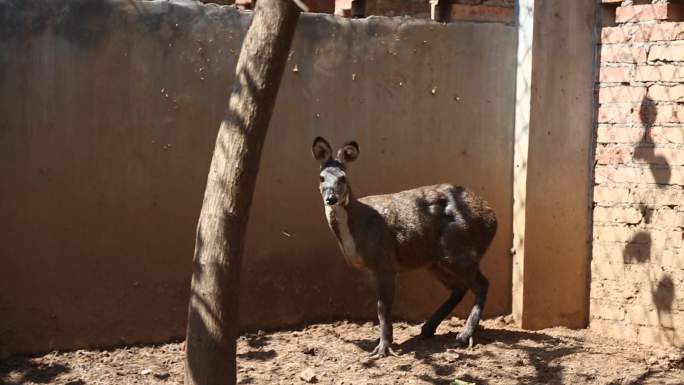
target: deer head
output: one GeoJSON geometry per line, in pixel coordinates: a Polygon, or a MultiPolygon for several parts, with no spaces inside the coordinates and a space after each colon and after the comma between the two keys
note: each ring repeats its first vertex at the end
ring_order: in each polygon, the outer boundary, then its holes
{"type": "Polygon", "coordinates": [[[350,141],[344,144],[337,152],[336,157],[332,157],[332,149],[328,142],[322,137],[315,137],[312,147],[312,153],[315,159],[321,163],[319,178],[319,190],[325,204],[331,206],[340,204],[344,206],[348,203],[351,190],[346,174],[347,164],[355,160],[359,154],[359,145],[354,141],[350,141]]]}

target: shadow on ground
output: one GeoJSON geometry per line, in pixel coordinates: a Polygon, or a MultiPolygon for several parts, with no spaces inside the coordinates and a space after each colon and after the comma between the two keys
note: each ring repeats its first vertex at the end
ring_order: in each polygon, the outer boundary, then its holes
{"type": "MultiPolygon", "coordinates": [[[[564,384],[563,369],[559,362],[565,357],[583,350],[582,339],[570,337],[559,338],[541,333],[502,329],[480,329],[475,335],[475,343],[486,349],[462,347],[454,344],[459,331],[452,331],[427,338],[415,335],[400,343],[395,345],[397,353],[401,355],[408,354],[432,368],[436,376],[424,375],[418,376],[423,380],[433,384],[453,384],[452,380],[444,379],[452,377],[458,365],[442,361],[440,355],[447,351],[457,351],[459,366],[467,365],[477,366],[482,357],[495,358],[493,354],[485,348],[488,344],[506,345],[512,352],[522,353],[525,357],[520,362],[534,367],[534,375],[523,375],[518,378],[520,384],[564,384]]],[[[348,340],[364,351],[370,354],[377,343],[376,339],[348,340]]],[[[462,380],[484,385],[490,384],[487,380],[470,375],[460,376],[462,380]]],[[[364,365],[369,368],[375,366],[374,361],[370,360],[364,365]]]]}
{"type": "MultiPolygon", "coordinates": [[[[22,356],[17,356],[4,360],[0,361],[0,385],[16,385],[29,383],[46,384],[52,383],[55,378],[61,374],[70,372],[70,368],[61,364],[37,364],[33,363],[30,357],[22,356]]],[[[72,381],[68,385],[80,385],[82,381],[78,380],[72,381]]]]}

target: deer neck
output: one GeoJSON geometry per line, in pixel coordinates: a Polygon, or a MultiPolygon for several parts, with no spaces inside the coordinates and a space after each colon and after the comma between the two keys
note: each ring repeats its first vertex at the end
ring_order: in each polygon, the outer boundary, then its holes
{"type": "Polygon", "coordinates": [[[337,238],[339,245],[345,259],[349,265],[357,267],[363,266],[363,264],[356,247],[356,243],[351,230],[349,216],[349,211],[354,205],[356,201],[350,192],[347,201],[334,206],[325,205],[325,210],[326,216],[329,226],[337,238]]]}

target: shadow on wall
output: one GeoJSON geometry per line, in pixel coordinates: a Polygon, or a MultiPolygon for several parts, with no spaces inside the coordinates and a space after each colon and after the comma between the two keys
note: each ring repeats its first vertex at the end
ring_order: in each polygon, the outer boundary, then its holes
{"type": "MultiPolygon", "coordinates": [[[[623,250],[623,259],[625,266],[632,264],[646,264],[647,269],[642,278],[650,284],[650,297],[652,303],[656,308],[658,323],[662,333],[670,344],[674,344],[676,335],[672,315],[672,309],[675,297],[674,281],[667,273],[663,274],[653,267],[652,263],[656,253],[662,253],[662,250],[654,250],[653,236],[646,227],[632,236],[623,250]]],[[[644,131],[642,138],[635,148],[633,157],[648,164],[651,173],[658,189],[665,189],[670,182],[671,169],[665,156],[655,154],[654,141],[651,133],[654,125],[657,120],[658,110],[656,104],[648,95],[642,99],[639,110],[639,119],[644,131]]],[[[651,222],[656,208],[640,203],[639,208],[642,215],[642,223],[648,226],[651,222]]],[[[641,321],[649,319],[648,315],[650,308],[646,306],[641,306],[642,315],[641,321]]]]}
{"type": "MultiPolygon", "coordinates": [[[[241,267],[241,255],[244,251],[245,235],[247,224],[245,220],[224,213],[220,218],[223,231],[213,240],[217,242],[224,241],[231,246],[228,251],[224,245],[208,244],[202,226],[205,222],[204,202],[196,233],[188,316],[188,335],[195,337],[186,339],[186,350],[196,349],[199,354],[187,354],[186,375],[192,376],[199,383],[204,376],[216,375],[209,370],[217,363],[203,361],[208,357],[200,352],[212,349],[216,352],[232,356],[236,356],[236,342],[239,332],[237,316],[239,295],[228,291],[239,289],[241,267]],[[232,265],[229,269],[209,263],[210,269],[197,261],[200,256],[211,256],[211,262],[217,262],[213,256],[217,251],[229,256],[228,265],[239,263],[236,270],[232,265]],[[208,303],[204,294],[206,288],[211,288],[218,282],[229,289],[223,291],[229,293],[226,298],[207,290],[217,304],[208,303]],[[242,233],[226,230],[233,226],[242,225],[242,233]],[[229,346],[214,337],[222,334],[229,342],[229,346]],[[235,323],[226,329],[220,326],[231,320],[235,323]],[[231,236],[242,237],[242,243],[237,240],[231,236]],[[236,253],[240,258],[235,259],[236,253]],[[207,248],[214,249],[207,252],[207,248]],[[225,335],[232,332],[234,335],[225,335]],[[228,312],[222,312],[227,308],[228,312]]],[[[236,130],[245,135],[249,135],[246,112],[230,104],[221,123],[213,156],[221,162],[229,160],[230,152],[227,132],[236,130]]],[[[253,98],[263,97],[264,92],[259,93],[258,89],[263,89],[262,85],[258,85],[250,68],[242,67],[236,77],[230,96],[247,92],[253,98]]],[[[207,191],[231,191],[226,181],[223,177],[218,188],[214,185],[212,190],[207,183],[207,191]]],[[[246,164],[244,174],[252,172],[256,175],[253,165],[246,164]]],[[[228,365],[235,365],[235,361],[230,361],[228,365]]],[[[235,368],[227,372],[237,373],[235,368]]],[[[221,369],[217,374],[227,373],[221,369]]]]}
{"type": "Polygon", "coordinates": [[[635,148],[634,158],[648,163],[650,169],[657,184],[657,188],[664,188],[669,184],[671,177],[671,169],[665,157],[661,155],[655,155],[655,150],[653,145],[654,141],[651,133],[658,114],[657,107],[655,103],[649,96],[645,96],[641,103],[639,111],[639,118],[644,129],[644,133],[641,140],[635,148]]]}

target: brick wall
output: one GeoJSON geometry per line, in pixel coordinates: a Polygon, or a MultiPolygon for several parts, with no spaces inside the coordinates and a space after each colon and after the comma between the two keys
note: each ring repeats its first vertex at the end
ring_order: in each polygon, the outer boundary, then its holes
{"type": "MultiPolygon", "coordinates": [[[[513,23],[514,15],[514,0],[453,0],[452,13],[451,17],[455,21],[475,21],[494,22],[513,23]]],[[[430,18],[430,9],[429,0],[405,0],[401,1],[393,0],[367,0],[367,15],[396,16],[408,15],[415,17],[426,18],[430,18]]],[[[350,0],[337,0],[336,8],[341,4],[350,3],[350,0]]]]}
{"type": "MultiPolygon", "coordinates": [[[[456,21],[470,21],[499,22],[512,24],[514,20],[514,6],[515,0],[453,0],[452,13],[452,19],[456,21]]],[[[384,16],[409,16],[421,18],[430,18],[430,7],[429,0],[367,0],[367,15],[384,16]]],[[[310,7],[312,12],[329,13],[335,13],[339,15],[349,16],[351,7],[351,0],[305,0],[306,4],[310,7]]],[[[252,0],[199,0],[206,3],[215,3],[227,5],[235,4],[242,8],[251,8],[252,0]]]]}
{"type": "Polygon", "coordinates": [[[682,241],[684,222],[684,22],[673,22],[681,15],[679,6],[661,4],[616,8],[617,26],[602,28],[600,40],[600,68],[597,86],[599,107],[597,117],[595,180],[593,217],[594,225],[590,311],[592,328],[609,335],[640,342],[684,346],[684,249],[682,241]]]}

